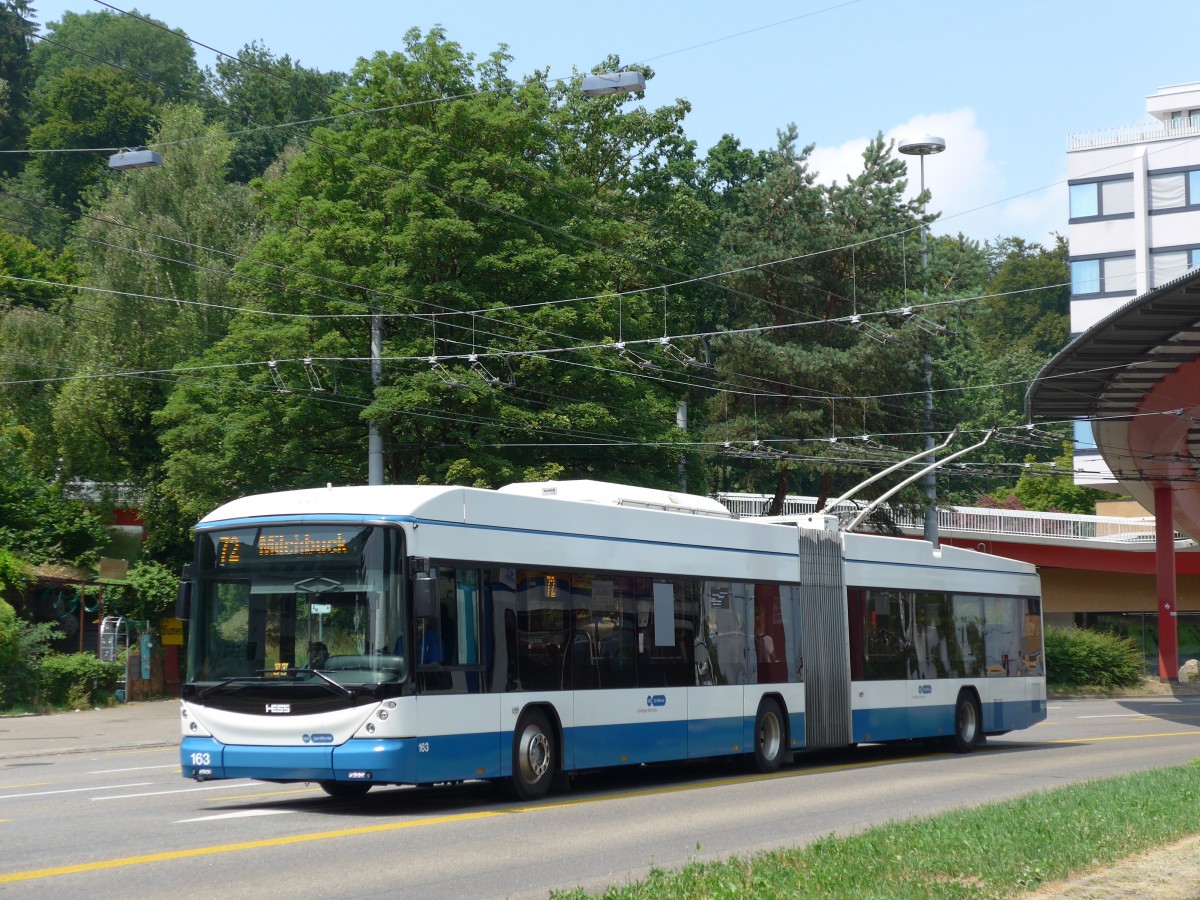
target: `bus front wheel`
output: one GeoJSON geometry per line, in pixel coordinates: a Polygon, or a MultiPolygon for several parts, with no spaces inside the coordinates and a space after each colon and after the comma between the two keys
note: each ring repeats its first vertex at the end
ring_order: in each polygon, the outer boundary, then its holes
{"type": "Polygon", "coordinates": [[[779,769],[783,759],[785,730],[782,713],[778,703],[767,697],[761,703],[756,716],[754,730],[754,748],[755,764],[761,773],[773,773],[779,769]]]}
{"type": "Polygon", "coordinates": [[[535,709],[525,712],[519,719],[513,737],[512,788],[517,797],[523,800],[539,800],[548,793],[554,775],[555,763],[555,743],[554,734],[545,713],[535,709]]]}

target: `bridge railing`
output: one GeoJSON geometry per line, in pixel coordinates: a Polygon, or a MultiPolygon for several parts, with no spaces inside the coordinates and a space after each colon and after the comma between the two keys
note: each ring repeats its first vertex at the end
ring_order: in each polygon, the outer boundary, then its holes
{"type": "MultiPolygon", "coordinates": [[[[1154,543],[1155,527],[1153,517],[1130,518],[1062,513],[952,506],[938,508],[938,532],[1017,538],[1030,537],[1088,541],[1110,541],[1116,543],[1154,543]]],[[[740,493],[716,493],[714,497],[736,515],[746,517],[765,516],[773,499],[771,495],[740,493]]],[[[908,508],[889,508],[893,520],[902,531],[923,531],[923,515],[908,508]]],[[[816,498],[790,496],[785,499],[781,515],[807,515],[816,512],[816,498]]],[[[863,508],[856,504],[844,503],[834,510],[834,514],[851,513],[863,508]]],[[[1177,532],[1174,539],[1178,542],[1188,542],[1187,536],[1177,532]]]]}

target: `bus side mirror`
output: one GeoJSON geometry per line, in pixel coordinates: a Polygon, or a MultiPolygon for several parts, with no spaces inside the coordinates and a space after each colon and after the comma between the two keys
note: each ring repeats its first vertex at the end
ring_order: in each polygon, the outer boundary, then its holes
{"type": "Polygon", "coordinates": [[[413,602],[415,618],[434,618],[438,613],[436,586],[436,578],[426,575],[416,575],[413,580],[413,602]]]}
{"type": "Polygon", "coordinates": [[[187,621],[190,617],[190,609],[192,586],[192,574],[193,566],[189,563],[182,567],[181,579],[178,590],[175,617],[182,621],[187,621]]]}

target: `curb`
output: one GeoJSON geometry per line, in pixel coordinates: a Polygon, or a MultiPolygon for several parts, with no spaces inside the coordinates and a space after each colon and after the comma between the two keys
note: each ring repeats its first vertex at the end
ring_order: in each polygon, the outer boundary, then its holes
{"type": "Polygon", "coordinates": [[[178,741],[149,741],[145,742],[130,742],[111,744],[101,744],[46,748],[27,751],[0,752],[0,761],[36,757],[97,752],[148,749],[158,749],[178,746],[178,741]]]}

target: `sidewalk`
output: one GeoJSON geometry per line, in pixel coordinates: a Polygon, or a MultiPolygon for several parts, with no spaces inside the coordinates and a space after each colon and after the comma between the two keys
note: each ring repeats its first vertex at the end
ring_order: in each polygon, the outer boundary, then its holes
{"type": "Polygon", "coordinates": [[[128,703],[114,707],[37,715],[0,716],[0,760],[55,754],[105,750],[178,746],[180,739],[179,699],[128,703]]]}

